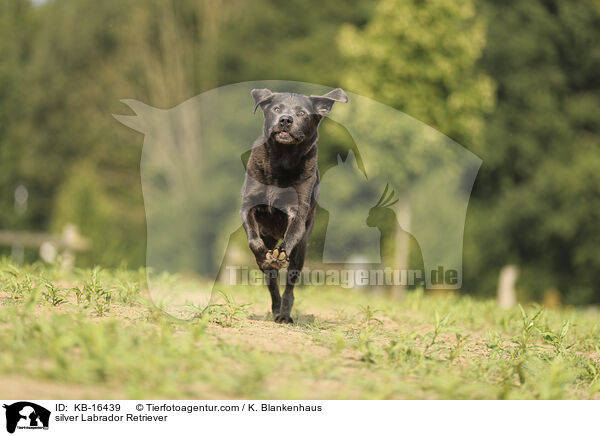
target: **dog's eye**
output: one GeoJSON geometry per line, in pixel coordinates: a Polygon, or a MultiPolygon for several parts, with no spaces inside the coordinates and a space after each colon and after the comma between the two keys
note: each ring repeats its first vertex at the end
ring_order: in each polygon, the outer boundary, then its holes
{"type": "Polygon", "coordinates": [[[278,113],[282,110],[278,107],[275,107],[274,110],[274,112],[278,113]]]}
{"type": "Polygon", "coordinates": [[[304,116],[306,113],[303,111],[298,111],[297,114],[297,116],[304,116]]]}

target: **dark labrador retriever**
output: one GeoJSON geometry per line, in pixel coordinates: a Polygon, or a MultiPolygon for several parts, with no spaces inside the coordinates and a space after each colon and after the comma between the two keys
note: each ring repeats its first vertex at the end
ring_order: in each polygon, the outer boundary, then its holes
{"type": "Polygon", "coordinates": [[[272,300],[272,310],[276,323],[292,323],[291,312],[294,299],[293,290],[303,267],[308,238],[312,230],[320,181],[317,163],[317,149],[318,127],[323,117],[330,112],[335,101],[348,103],[348,96],[339,88],[321,96],[307,96],[298,94],[273,92],[267,89],[255,89],[251,91],[255,102],[254,111],[260,106],[264,115],[263,134],[254,142],[248,163],[242,193],[241,217],[250,248],[260,269],[264,272],[272,300]],[[280,296],[278,281],[278,269],[288,267],[285,292],[280,296]]]}

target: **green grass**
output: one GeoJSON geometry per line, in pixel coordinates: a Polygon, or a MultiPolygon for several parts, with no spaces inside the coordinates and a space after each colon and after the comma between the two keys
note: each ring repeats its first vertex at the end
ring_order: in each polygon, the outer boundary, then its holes
{"type": "MultiPolygon", "coordinates": [[[[495,302],[456,296],[428,296],[422,291],[409,292],[402,301],[394,301],[360,291],[319,287],[298,289],[294,314],[296,325],[282,326],[271,322],[269,293],[261,287],[223,289],[211,307],[189,306],[193,315],[188,322],[172,318],[154,306],[143,287],[145,271],[87,269],[68,274],[37,264],[21,268],[0,260],[0,387],[12,380],[35,387],[15,392],[33,396],[49,392],[61,397],[119,398],[205,398],[440,399],[579,399],[600,398],[600,327],[596,313],[574,309],[548,310],[532,305],[501,311],[495,302]]],[[[186,291],[203,288],[201,284],[186,280],[186,291]]],[[[164,275],[165,286],[177,282],[178,278],[164,275]]]]}

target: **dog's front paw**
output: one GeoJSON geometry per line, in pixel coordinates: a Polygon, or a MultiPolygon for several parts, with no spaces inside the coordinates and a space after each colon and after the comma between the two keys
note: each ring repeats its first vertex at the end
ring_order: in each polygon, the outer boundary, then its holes
{"type": "Polygon", "coordinates": [[[293,323],[293,320],[289,314],[276,314],[274,320],[276,323],[289,324],[293,323]]]}
{"type": "Polygon", "coordinates": [[[289,257],[283,249],[279,248],[275,248],[274,250],[268,250],[265,257],[267,262],[269,262],[272,267],[277,269],[284,268],[288,267],[289,263],[289,257]]]}

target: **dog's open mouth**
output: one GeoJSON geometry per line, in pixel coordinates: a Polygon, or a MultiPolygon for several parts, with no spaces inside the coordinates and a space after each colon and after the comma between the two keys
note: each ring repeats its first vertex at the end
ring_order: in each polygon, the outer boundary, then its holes
{"type": "Polygon", "coordinates": [[[288,132],[279,132],[275,134],[275,138],[280,142],[291,142],[295,140],[295,138],[288,132]]]}
{"type": "Polygon", "coordinates": [[[275,140],[276,141],[281,144],[295,144],[301,142],[301,138],[299,138],[295,135],[290,132],[284,131],[277,131],[279,132],[274,132],[273,136],[275,140]]]}

